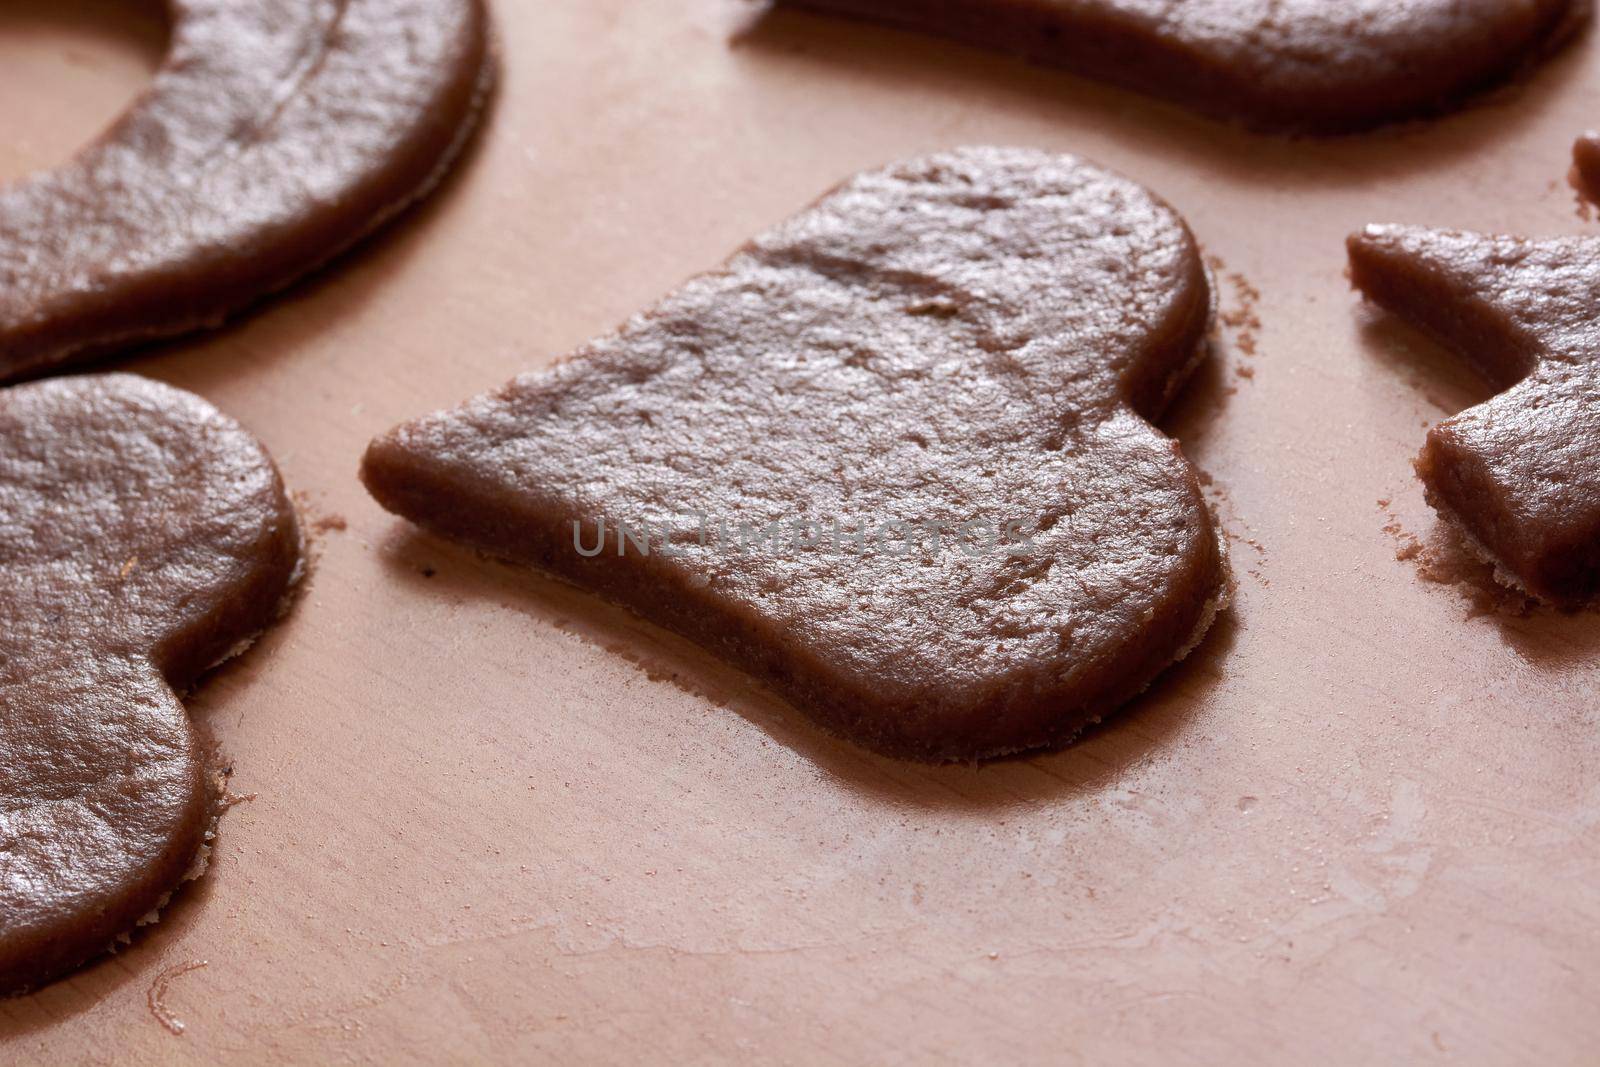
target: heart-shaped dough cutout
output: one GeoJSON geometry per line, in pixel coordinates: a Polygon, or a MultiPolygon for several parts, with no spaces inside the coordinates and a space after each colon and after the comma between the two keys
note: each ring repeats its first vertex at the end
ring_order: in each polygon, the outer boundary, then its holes
{"type": "Polygon", "coordinates": [[[1140,186],[1073,158],[1030,150],[974,148],[923,158],[861,175],[606,337],[459,409],[404,425],[370,446],[362,476],[381,504],[429,528],[507,558],[532,563],[628,606],[756,673],[829,728],[885,752],[933,760],[986,756],[1060,742],[1139,692],[1200,638],[1225,594],[1225,560],[1195,473],[1174,443],[1149,424],[1205,351],[1211,308],[1209,280],[1189,231],[1173,210],[1140,186]],[[828,545],[795,545],[793,524],[812,521],[838,530],[828,545]],[[616,523],[657,524],[657,550],[644,555],[616,523]],[[611,525],[604,552],[590,555],[602,519],[611,525]],[[777,521],[784,544],[756,537],[777,521]]]}
{"type": "Polygon", "coordinates": [[[0,391],[0,995],[36,986],[103,951],[165,901],[197,859],[216,812],[214,789],[178,693],[276,619],[301,563],[296,519],[272,462],[255,438],[196,396],[138,377],[109,375],[57,379],[0,391]]]}

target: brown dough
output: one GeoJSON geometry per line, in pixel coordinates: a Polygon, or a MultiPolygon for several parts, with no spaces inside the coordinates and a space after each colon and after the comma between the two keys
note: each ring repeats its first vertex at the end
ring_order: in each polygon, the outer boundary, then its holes
{"type": "Polygon", "coordinates": [[[1528,64],[1569,37],[1589,14],[1589,0],[776,0],[779,4],[871,19],[991,47],[1262,128],[1306,132],[1341,132],[1437,112],[1528,64]]]}
{"type": "Polygon", "coordinates": [[[1592,201],[1600,202],[1600,132],[1589,132],[1579,139],[1574,147],[1574,157],[1580,191],[1592,201]]]}
{"type": "Polygon", "coordinates": [[[482,0],[171,0],[171,49],[151,89],[107,133],[68,164],[0,190],[0,380],[36,375],[130,343],[208,327],[329,260],[431,188],[457,153],[477,117],[491,70],[482,0]]]}
{"type": "Polygon", "coordinates": [[[1354,284],[1373,301],[1422,327],[1468,358],[1501,393],[1432,428],[1417,466],[1432,505],[1457,522],[1499,566],[1503,578],[1544,599],[1571,606],[1589,599],[1600,585],[1600,309],[1600,238],[1528,239],[1406,227],[1373,226],[1348,241],[1354,284]]]}
{"type": "Polygon", "coordinates": [[[1073,158],[1020,149],[970,148],[867,172],[571,358],[458,408],[401,426],[369,447],[362,476],[382,505],[444,535],[557,574],[624,604],[757,674],[830,729],[885,752],[930,760],[989,756],[1063,741],[1139,692],[1201,637],[1225,593],[1225,560],[1194,472],[1174,443],[1150,425],[1203,353],[1212,308],[1208,277],[1180,216],[1141,186],[1073,158]],[[756,543],[767,523],[808,519],[842,528],[830,548],[756,543]],[[617,553],[616,522],[672,524],[657,540],[681,555],[617,553]],[[897,531],[858,554],[844,534],[897,521],[937,526],[940,544],[897,531]],[[601,518],[613,524],[606,552],[588,559],[575,549],[574,521],[591,548],[601,518]],[[1004,537],[959,529],[970,521],[1017,525],[1004,537]],[[694,510],[708,516],[701,542],[694,510]],[[753,533],[738,552],[738,525],[753,533]]]}
{"type": "Polygon", "coordinates": [[[215,814],[215,795],[178,693],[276,619],[299,566],[300,544],[294,515],[272,461],[249,433],[193,395],[134,376],[109,375],[58,379],[0,391],[0,995],[35,987],[103,951],[162,903],[196,862],[215,814]]]}

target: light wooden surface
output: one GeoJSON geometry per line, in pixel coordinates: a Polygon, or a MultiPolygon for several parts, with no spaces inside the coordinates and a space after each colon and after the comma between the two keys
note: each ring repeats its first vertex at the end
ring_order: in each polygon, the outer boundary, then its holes
{"type": "MultiPolygon", "coordinates": [[[[320,526],[316,574],[295,614],[207,685],[191,705],[237,770],[212,872],[129,950],[0,1010],[0,1061],[592,1061],[1332,1063],[1584,1063],[1600,1054],[1600,617],[1482,615],[1458,587],[1428,580],[1396,550],[1435,529],[1409,465],[1428,422],[1486,395],[1447,355],[1360,307],[1344,279],[1343,235],[1371,220],[1566,234],[1586,230],[1565,180],[1571,138],[1600,117],[1596,48],[1586,40],[1519,90],[1436,124],[1327,144],[1260,140],[1140,99],[949,45],[759,9],[740,0],[500,0],[505,81],[485,139],[437,199],[353,259],[226,331],[121,362],[204,395],[257,431],[320,526]],[[1243,312],[1236,272],[1259,291],[1258,328],[1234,313],[1219,362],[1188,395],[1170,426],[1212,478],[1240,577],[1237,607],[1193,658],[1114,724],[1065,752],[977,768],[897,765],[837,743],[696,650],[572,593],[412,533],[368,501],[354,474],[365,441],[398,420],[460,400],[600,332],[855,170],[926,150],[970,142],[1024,143],[1080,152],[1147,182],[1181,210],[1222,267],[1224,310],[1243,312]]],[[[133,96],[160,56],[160,27],[108,0],[13,0],[0,13],[0,176],[62,160],[133,96]]]]}

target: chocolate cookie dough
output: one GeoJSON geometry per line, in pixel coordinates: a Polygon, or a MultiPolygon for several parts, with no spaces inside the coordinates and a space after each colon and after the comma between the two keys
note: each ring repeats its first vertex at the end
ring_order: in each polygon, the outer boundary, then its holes
{"type": "Polygon", "coordinates": [[[0,391],[0,996],[39,985],[99,953],[158,909],[186,875],[196,874],[216,811],[215,789],[177,693],[276,619],[300,564],[300,542],[294,515],[270,458],[246,431],[195,396],[135,376],[111,375],[59,379],[0,391]]]}
{"type": "Polygon", "coordinates": [[[776,0],[781,5],[860,17],[991,47],[1265,129],[1337,133],[1441,111],[1472,92],[1515,72],[1565,40],[1589,13],[1587,0],[1068,0],[776,0]]]}
{"type": "Polygon", "coordinates": [[[1584,195],[1593,201],[1600,202],[1600,132],[1589,132],[1579,139],[1574,147],[1574,158],[1579,186],[1584,195]]]}
{"type": "Polygon", "coordinates": [[[1491,399],[1433,427],[1416,466],[1434,507],[1466,531],[1473,545],[1496,563],[1498,577],[1544,599],[1571,607],[1592,597],[1600,584],[1600,292],[1600,238],[1527,239],[1405,227],[1373,226],[1348,241],[1353,282],[1369,299],[1425,329],[1470,360],[1499,393],[1491,399]]]}
{"type": "Polygon", "coordinates": [[[153,86],[107,133],[68,164],[0,190],[0,380],[34,375],[131,343],[208,327],[324,263],[430,189],[459,150],[481,107],[491,68],[482,0],[169,0],[173,42],[153,86]]]}
{"type": "Polygon", "coordinates": [[[1204,353],[1212,305],[1208,277],[1184,221],[1145,188],[1074,158],[1021,149],[967,148],[862,174],[607,336],[466,406],[401,426],[369,446],[362,477],[383,506],[444,535],[567,578],[682,634],[766,680],[829,729],[884,752],[931,760],[983,757],[1062,742],[1139,692],[1202,637],[1226,594],[1226,562],[1194,472],[1175,443],[1150,425],[1204,353]]]}

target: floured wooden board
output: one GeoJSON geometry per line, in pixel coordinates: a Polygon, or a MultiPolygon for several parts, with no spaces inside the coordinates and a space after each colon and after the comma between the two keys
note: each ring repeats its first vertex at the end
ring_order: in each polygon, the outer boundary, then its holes
{"type": "MultiPolygon", "coordinates": [[[[1452,357],[1356,302],[1344,277],[1344,235],[1378,221],[1545,234],[1591,232],[1565,180],[1573,136],[1600,119],[1596,45],[1587,38],[1522,87],[1439,123],[1333,143],[1266,141],[1127,95],[941,42],[791,14],[765,20],[743,1],[499,3],[506,79],[485,138],[439,197],[353,260],[229,330],[120,363],[201,394],[257,433],[303,498],[321,559],[297,612],[203,688],[191,706],[236,768],[212,872],[129,949],[31,997],[0,1004],[0,1061],[504,1060],[1067,1061],[1584,1063],[1600,1041],[1600,615],[1498,618],[1440,576],[1434,521],[1409,465],[1429,423],[1489,395],[1452,357]],[[1167,422],[1212,484],[1240,577],[1237,606],[1195,655],[1122,718],[1071,750],[977,769],[894,764],[831,739],[704,654],[575,594],[412,532],[369,501],[354,476],[366,440],[400,420],[462,400],[605,330],[852,172],[901,157],[976,141],[1078,152],[1144,181],[1183,212],[1217,266],[1225,320],[1220,357],[1167,422]]],[[[0,13],[0,174],[60,161],[133,96],[158,59],[160,26],[110,0],[17,0],[0,13]]]]}

